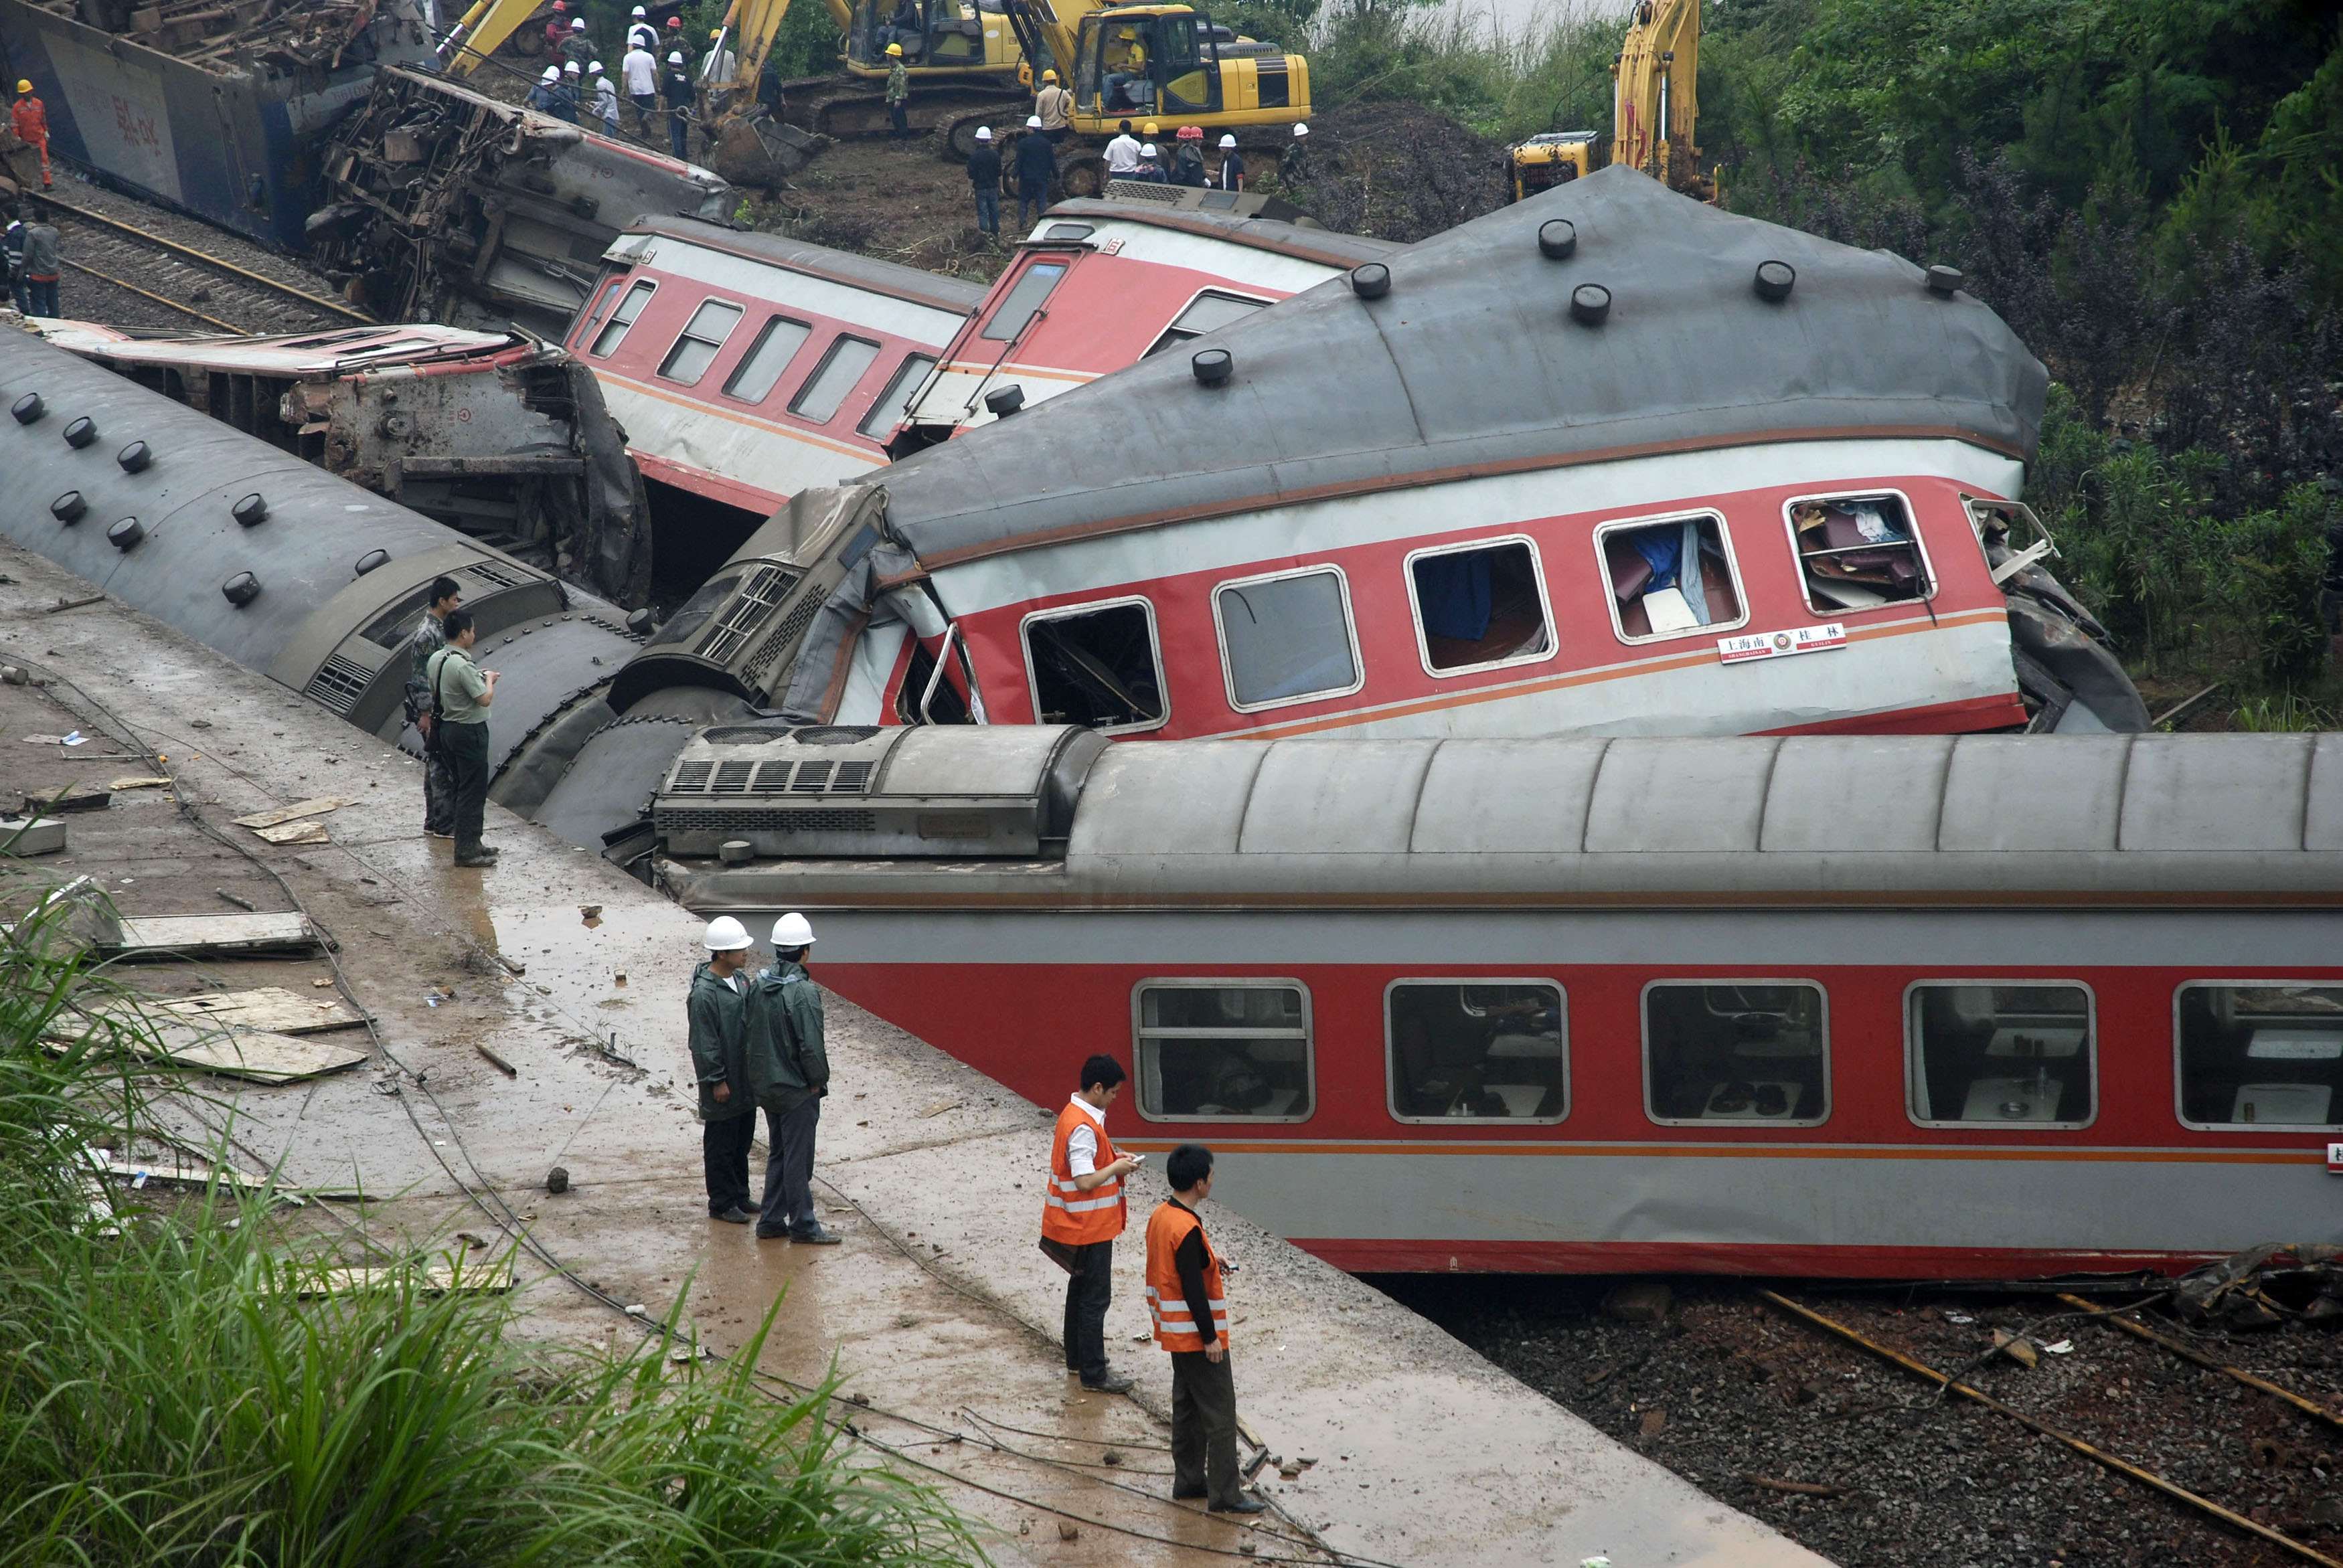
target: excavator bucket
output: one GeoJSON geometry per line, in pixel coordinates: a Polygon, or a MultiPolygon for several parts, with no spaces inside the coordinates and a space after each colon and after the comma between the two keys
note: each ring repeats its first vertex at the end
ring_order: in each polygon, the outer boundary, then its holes
{"type": "Polygon", "coordinates": [[[759,106],[730,117],[722,126],[708,164],[724,179],[734,186],[770,189],[802,168],[830,143],[828,138],[775,120],[759,106]]]}

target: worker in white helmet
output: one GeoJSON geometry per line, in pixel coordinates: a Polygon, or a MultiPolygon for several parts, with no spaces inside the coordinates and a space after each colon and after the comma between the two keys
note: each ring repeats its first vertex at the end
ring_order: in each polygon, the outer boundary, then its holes
{"type": "Polygon", "coordinates": [[[1280,161],[1279,177],[1282,188],[1288,189],[1312,180],[1314,166],[1311,158],[1308,139],[1310,134],[1307,123],[1296,123],[1292,128],[1292,134],[1280,161]]]}
{"type": "Polygon", "coordinates": [[[755,1234],[760,1239],[786,1238],[802,1244],[833,1245],[840,1239],[820,1223],[809,1191],[820,1106],[830,1083],[820,988],[809,978],[804,960],[816,940],[809,920],[799,912],[781,915],[771,930],[776,962],[758,975],[748,997],[746,1022],[747,1058],[751,1088],[767,1114],[769,1155],[755,1234]]]}
{"type": "Polygon", "coordinates": [[[1025,134],[1018,139],[1014,151],[1014,168],[1018,190],[1018,222],[1021,234],[1028,231],[1051,201],[1051,188],[1058,175],[1054,146],[1044,134],[1040,116],[1028,116],[1025,134]]]}
{"type": "Polygon", "coordinates": [[[978,230],[989,238],[997,239],[1000,226],[1000,196],[1003,167],[990,126],[979,126],[974,135],[975,146],[963,168],[970,184],[975,206],[978,230]]]}
{"type": "Polygon", "coordinates": [[[648,22],[646,8],[640,5],[632,8],[631,21],[627,33],[627,42],[629,48],[640,47],[647,53],[655,51],[658,44],[657,30],[648,22]]]}
{"type": "Polygon", "coordinates": [[[709,1216],[726,1222],[747,1225],[755,1218],[749,1211],[749,1157],[756,1129],[756,1100],[749,1086],[746,1056],[748,975],[744,972],[754,955],[750,936],[739,920],[725,915],[709,921],[702,940],[709,957],[693,973],[688,1000],[689,1045],[699,1091],[699,1113],[703,1124],[703,1166],[709,1216]]]}
{"type": "Polygon", "coordinates": [[[562,75],[559,65],[548,65],[543,69],[538,82],[531,89],[525,101],[528,108],[557,117],[562,117],[562,75]]]}
{"type": "Polygon", "coordinates": [[[620,99],[616,86],[607,73],[604,64],[598,60],[590,63],[588,72],[591,81],[593,116],[598,119],[605,135],[614,138],[619,136],[620,99]]]}
{"type": "Polygon", "coordinates": [[[671,50],[666,56],[666,64],[660,77],[661,91],[668,108],[670,150],[678,160],[689,158],[688,138],[689,120],[695,105],[695,87],[686,55],[679,50],[671,50]]]}
{"type": "Polygon", "coordinates": [[[1245,166],[1238,151],[1234,135],[1224,133],[1218,140],[1221,160],[1213,182],[1219,188],[1228,191],[1243,191],[1245,179],[1245,166]]]}

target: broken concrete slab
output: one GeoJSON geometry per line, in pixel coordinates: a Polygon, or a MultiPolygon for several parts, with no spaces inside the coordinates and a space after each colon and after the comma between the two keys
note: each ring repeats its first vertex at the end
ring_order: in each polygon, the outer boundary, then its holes
{"type": "Polygon", "coordinates": [[[322,937],[305,914],[288,913],[124,917],[116,939],[98,944],[108,957],[125,960],[207,957],[274,950],[311,950],[322,945],[322,937]]]}
{"type": "Polygon", "coordinates": [[[60,851],[67,848],[67,829],[64,821],[52,818],[19,817],[0,819],[0,853],[22,859],[60,851]]]}
{"type": "Polygon", "coordinates": [[[193,997],[146,1001],[147,1011],[186,1020],[203,1020],[212,1026],[286,1035],[301,1035],[360,1026],[367,1018],[340,996],[324,1000],[303,998],[284,988],[267,987],[243,991],[206,993],[193,997]]]}
{"type": "Polygon", "coordinates": [[[160,1050],[146,1054],[162,1056],[175,1065],[264,1083],[282,1083],[320,1077],[361,1065],[371,1058],[367,1049],[277,1032],[168,1024],[156,1030],[160,1050]]]}

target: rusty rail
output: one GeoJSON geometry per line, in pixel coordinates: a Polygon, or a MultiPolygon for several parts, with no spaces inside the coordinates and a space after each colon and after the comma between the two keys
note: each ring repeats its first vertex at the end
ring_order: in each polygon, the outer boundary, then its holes
{"type": "Polygon", "coordinates": [[[2061,1293],[2056,1300],[2090,1312],[2092,1321],[2102,1322],[2166,1349],[2198,1365],[2223,1373],[2246,1385],[2268,1393],[2309,1416],[2343,1429],[2343,1414],[2331,1411],[2280,1385],[2227,1364],[2185,1342],[2161,1333],[2132,1319],[2118,1315],[2114,1310],[2102,1311],[2076,1296],[2061,1293]]]}
{"type": "MultiPolygon", "coordinates": [[[[146,244],[166,249],[301,301],[316,308],[367,325],[379,325],[374,317],[349,305],[319,296],[173,240],[165,238],[88,208],[45,196],[45,204],[83,219],[124,233],[146,244]]],[[[248,329],[230,327],[230,330],[244,331],[248,329]]],[[[216,318],[200,317],[208,322],[216,318]]],[[[201,316],[191,310],[187,314],[201,316]]]]}
{"type": "Polygon", "coordinates": [[[2343,1563],[2268,1526],[2259,1523],[2048,1423],[2019,1411],[1967,1384],[1956,1382],[1914,1358],[1867,1337],[1856,1330],[1775,1292],[1762,1289],[1757,1296],[1786,1312],[2028,1428],[2104,1466],[2321,1568],[2343,1568],[2343,1563]]]}

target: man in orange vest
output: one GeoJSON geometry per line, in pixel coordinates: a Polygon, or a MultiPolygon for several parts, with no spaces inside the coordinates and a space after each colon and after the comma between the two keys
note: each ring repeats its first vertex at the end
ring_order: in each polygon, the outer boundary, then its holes
{"type": "Polygon", "coordinates": [[[16,84],[17,97],[11,107],[12,125],[16,136],[37,149],[43,190],[53,188],[48,153],[49,132],[44,101],[35,95],[32,81],[21,78],[16,84]]]}
{"type": "Polygon", "coordinates": [[[1174,1499],[1204,1498],[1211,1512],[1249,1514],[1263,1513],[1266,1503],[1244,1494],[1237,1462],[1237,1415],[1232,1368],[1227,1356],[1228,1311],[1223,1272],[1233,1271],[1211,1245],[1195,1206],[1210,1196],[1213,1155],[1204,1145],[1182,1144],[1166,1161],[1165,1178],[1173,1194],[1152,1212],[1146,1230],[1146,1297],[1156,1341],[1172,1355],[1172,1439],[1174,1499]]]}
{"type": "Polygon", "coordinates": [[[1141,1157],[1117,1155],[1105,1131],[1105,1114],[1128,1076],[1112,1056],[1090,1056],[1081,1068],[1081,1087],[1059,1115],[1054,1134],[1042,1221],[1043,1249],[1070,1271],[1063,1322],[1066,1367],[1080,1375],[1083,1388],[1118,1393],[1131,1388],[1131,1380],[1110,1369],[1105,1352],[1104,1320],[1111,1295],[1113,1241],[1125,1228],[1128,1209],[1121,1179],[1137,1167],[1141,1157]]]}

